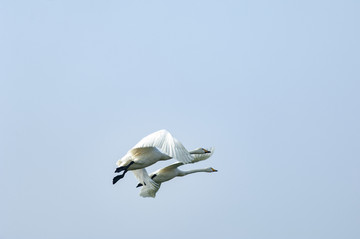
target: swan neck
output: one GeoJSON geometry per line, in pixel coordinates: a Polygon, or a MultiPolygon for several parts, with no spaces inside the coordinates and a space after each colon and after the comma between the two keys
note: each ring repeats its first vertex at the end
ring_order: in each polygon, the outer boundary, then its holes
{"type": "Polygon", "coordinates": [[[182,171],[180,175],[183,176],[194,173],[203,172],[207,172],[207,169],[193,169],[195,170],[183,171],[182,171]]]}

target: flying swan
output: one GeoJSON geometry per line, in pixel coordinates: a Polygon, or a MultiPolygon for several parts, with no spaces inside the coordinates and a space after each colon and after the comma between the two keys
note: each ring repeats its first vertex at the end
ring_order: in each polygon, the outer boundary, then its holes
{"type": "MultiPolygon", "coordinates": [[[[141,140],[131,149],[127,153],[127,154],[117,161],[117,167],[114,173],[119,173],[123,171],[122,175],[118,175],[113,178],[113,185],[119,180],[124,177],[127,171],[134,170],[143,169],[159,161],[164,160],[168,160],[174,158],[183,164],[190,163],[193,159],[192,154],[205,154],[210,152],[202,148],[188,152],[184,146],[166,130],[160,130],[145,137],[141,140]]],[[[143,177],[144,175],[139,176],[135,175],[137,177],[143,177]]],[[[147,183],[143,180],[144,185],[147,183]]],[[[137,172],[142,174],[144,172],[137,172]]]]}
{"type": "MultiPolygon", "coordinates": [[[[133,171],[139,182],[138,187],[142,187],[140,192],[140,196],[145,197],[155,197],[157,192],[159,189],[162,183],[170,180],[176,177],[181,177],[190,174],[200,172],[208,172],[210,173],[218,171],[211,167],[208,168],[183,171],[177,168],[185,164],[178,162],[158,170],[154,172],[149,175],[147,174],[146,169],[141,169],[133,171]],[[147,182],[145,185],[141,182],[147,182]]],[[[192,155],[193,159],[190,163],[195,163],[206,159],[212,156],[214,150],[212,147],[210,150],[206,150],[210,153],[202,154],[196,154],[192,155]]]]}

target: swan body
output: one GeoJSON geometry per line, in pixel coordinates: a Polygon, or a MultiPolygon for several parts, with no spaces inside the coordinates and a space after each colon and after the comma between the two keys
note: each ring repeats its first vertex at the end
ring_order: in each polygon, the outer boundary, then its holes
{"type": "Polygon", "coordinates": [[[113,185],[119,180],[124,177],[127,171],[132,170],[136,177],[144,178],[144,185],[146,182],[153,183],[149,181],[145,181],[145,177],[143,177],[144,172],[137,172],[133,170],[143,169],[159,161],[163,160],[167,160],[172,158],[176,158],[180,162],[185,164],[191,162],[193,158],[190,153],[197,154],[205,154],[206,152],[200,148],[193,152],[188,152],[184,146],[166,130],[160,130],[145,137],[141,140],[131,149],[127,153],[127,154],[117,161],[116,165],[118,166],[115,171],[115,173],[123,172],[123,174],[115,176],[113,179],[113,185]]]}
{"type": "Polygon", "coordinates": [[[158,161],[171,159],[172,157],[159,151],[156,147],[145,147],[141,148],[134,148],[129,151],[124,157],[117,161],[117,166],[120,167],[130,164],[130,162],[135,162],[129,166],[128,170],[132,170],[139,169],[149,166],[157,162],[158,161]]]}
{"type": "MultiPolygon", "coordinates": [[[[140,196],[145,197],[155,197],[157,192],[159,189],[162,183],[170,180],[176,177],[180,177],[194,173],[201,172],[209,172],[207,173],[218,172],[211,167],[208,168],[185,171],[179,170],[181,169],[177,168],[185,164],[184,163],[178,162],[165,167],[160,169],[147,176],[146,169],[136,170],[136,174],[139,181],[138,187],[142,186],[141,193],[140,191],[140,196]],[[141,183],[145,181],[145,184],[141,183]]],[[[193,159],[190,163],[195,163],[206,159],[210,157],[213,153],[213,147],[211,151],[205,150],[210,153],[202,154],[196,154],[192,155],[193,159]]],[[[194,152],[193,150],[189,152],[194,152]]]]}

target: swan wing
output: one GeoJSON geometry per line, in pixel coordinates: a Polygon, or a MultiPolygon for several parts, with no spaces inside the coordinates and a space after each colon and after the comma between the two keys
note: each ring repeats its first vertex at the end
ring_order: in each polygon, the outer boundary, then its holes
{"type": "Polygon", "coordinates": [[[165,167],[158,170],[157,172],[160,171],[164,172],[165,171],[169,171],[177,168],[182,165],[184,165],[183,163],[179,162],[178,163],[174,163],[170,165],[165,167]]]}
{"type": "Polygon", "coordinates": [[[212,147],[206,150],[210,151],[210,153],[202,154],[194,154],[190,155],[194,158],[193,159],[190,163],[194,163],[205,160],[212,156],[215,149],[216,148],[212,147]]]}
{"type": "Polygon", "coordinates": [[[175,138],[166,130],[160,130],[158,131],[153,133],[145,137],[137,143],[134,147],[135,148],[148,147],[156,147],[162,152],[170,156],[183,163],[190,163],[193,159],[187,150],[182,144],[182,143],[175,138]]]}
{"type": "Polygon", "coordinates": [[[155,191],[155,194],[158,189],[159,189],[160,185],[151,179],[148,174],[146,169],[144,168],[141,169],[133,170],[132,171],[139,182],[140,183],[142,183],[144,188],[145,187],[148,188],[149,191],[155,191]]]}

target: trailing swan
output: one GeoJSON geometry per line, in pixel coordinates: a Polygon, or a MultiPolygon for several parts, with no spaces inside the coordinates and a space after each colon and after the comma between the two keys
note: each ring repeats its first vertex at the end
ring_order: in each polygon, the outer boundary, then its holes
{"type": "MultiPolygon", "coordinates": [[[[211,167],[208,168],[183,171],[177,168],[185,164],[178,162],[158,170],[154,172],[149,175],[147,174],[146,169],[141,169],[133,171],[135,175],[139,181],[138,187],[142,187],[140,194],[140,196],[145,197],[155,197],[157,192],[159,189],[162,183],[170,180],[176,177],[179,177],[194,173],[201,172],[209,172],[207,173],[218,172],[211,167]]],[[[202,154],[196,154],[192,155],[193,159],[190,163],[195,163],[206,159],[210,157],[213,153],[213,148],[209,149],[211,150],[206,150],[210,153],[202,154]]]]}

